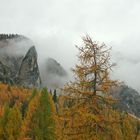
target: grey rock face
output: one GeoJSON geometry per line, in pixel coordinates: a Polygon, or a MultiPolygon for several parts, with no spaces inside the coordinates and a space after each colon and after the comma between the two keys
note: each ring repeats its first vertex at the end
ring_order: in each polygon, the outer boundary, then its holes
{"type": "Polygon", "coordinates": [[[55,60],[51,58],[48,59],[46,65],[47,63],[46,68],[46,72],[50,74],[54,75],[63,76],[61,77],[66,76],[67,76],[67,74],[63,67],[55,60]]]}
{"type": "Polygon", "coordinates": [[[54,89],[62,87],[66,82],[68,78],[68,75],[66,71],[62,66],[62,65],[58,63],[55,59],[51,58],[48,58],[44,65],[41,67],[45,69],[42,69],[41,72],[42,86],[46,87],[44,86],[46,86],[51,89],[54,89]]]}
{"type": "Polygon", "coordinates": [[[12,57],[6,56],[1,58],[0,59],[0,80],[2,83],[13,84],[15,83],[15,79],[17,75],[17,73],[20,67],[21,62],[23,57],[12,57]]]}
{"type": "Polygon", "coordinates": [[[37,59],[37,53],[35,48],[34,46],[30,48],[26,55],[23,59],[20,67],[19,74],[18,72],[17,84],[26,86],[27,87],[31,87],[35,86],[36,87],[40,87],[41,83],[41,80],[38,66],[37,59]]]}
{"type": "Polygon", "coordinates": [[[0,67],[1,69],[5,69],[5,71],[6,71],[4,75],[7,74],[7,76],[14,80],[14,79],[17,75],[18,70],[19,72],[20,67],[23,57],[24,56],[17,56],[19,57],[15,56],[9,56],[5,55],[5,56],[0,57],[1,66],[0,67]]]}
{"type": "Polygon", "coordinates": [[[28,38],[18,35],[12,35],[0,34],[0,82],[10,84],[17,84],[21,86],[30,87],[39,87],[41,86],[41,82],[39,70],[37,62],[37,53],[35,47],[30,47],[32,43],[28,38]],[[28,49],[28,53],[27,51],[28,49]],[[24,56],[25,54],[25,58],[24,56]]]}
{"type": "Polygon", "coordinates": [[[13,82],[12,78],[10,78],[12,72],[11,71],[9,67],[5,65],[0,61],[0,81],[2,81],[4,83],[12,84],[13,82]]]}

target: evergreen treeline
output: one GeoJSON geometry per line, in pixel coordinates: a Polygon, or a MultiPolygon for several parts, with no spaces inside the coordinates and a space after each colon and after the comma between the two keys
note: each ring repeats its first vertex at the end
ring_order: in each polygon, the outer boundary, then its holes
{"type": "Polygon", "coordinates": [[[3,40],[16,38],[20,37],[20,35],[16,34],[0,34],[0,40],[3,40]]]}

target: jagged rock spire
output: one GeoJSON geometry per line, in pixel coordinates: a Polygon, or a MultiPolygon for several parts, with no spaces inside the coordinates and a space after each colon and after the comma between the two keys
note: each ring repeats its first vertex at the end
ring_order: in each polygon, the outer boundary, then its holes
{"type": "Polygon", "coordinates": [[[36,50],[34,46],[32,46],[28,51],[27,53],[23,59],[23,61],[22,61],[18,76],[18,84],[23,85],[27,87],[31,87],[35,86],[36,87],[40,87],[41,85],[41,81],[40,74],[37,61],[37,54],[36,50]]]}

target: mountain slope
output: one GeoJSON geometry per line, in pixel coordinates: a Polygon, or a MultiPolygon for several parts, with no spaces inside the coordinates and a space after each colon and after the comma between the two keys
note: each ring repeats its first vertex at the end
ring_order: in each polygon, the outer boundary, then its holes
{"type": "Polygon", "coordinates": [[[46,84],[48,88],[53,89],[54,89],[62,87],[67,80],[68,79],[68,75],[66,71],[62,66],[61,64],[56,61],[56,60],[52,58],[48,58],[43,67],[41,75],[42,82],[43,86],[46,86],[46,84]]]}
{"type": "Polygon", "coordinates": [[[115,108],[117,108],[123,111],[125,111],[134,115],[138,117],[140,117],[140,94],[135,90],[125,85],[123,85],[119,87],[112,90],[112,93],[113,97],[119,100],[117,104],[116,103],[115,108]]]}

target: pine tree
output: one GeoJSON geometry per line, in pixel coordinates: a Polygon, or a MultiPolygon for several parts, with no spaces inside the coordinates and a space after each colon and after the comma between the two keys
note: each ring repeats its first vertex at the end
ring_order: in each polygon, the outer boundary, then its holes
{"type": "Polygon", "coordinates": [[[55,88],[53,95],[53,99],[54,103],[57,103],[57,97],[56,90],[55,88]]]}
{"type": "Polygon", "coordinates": [[[8,117],[10,110],[8,105],[5,105],[4,110],[4,114],[3,114],[1,118],[0,116],[0,139],[3,140],[7,140],[6,126],[8,118],[8,117]]]}
{"type": "Polygon", "coordinates": [[[34,104],[32,101],[30,105],[29,104],[29,109],[27,113],[27,117],[25,119],[25,123],[27,120],[26,126],[25,137],[30,138],[33,140],[55,140],[55,121],[53,117],[52,102],[49,100],[52,100],[46,89],[44,89],[38,97],[39,98],[34,97],[36,98],[36,103],[38,104],[34,104]],[[33,112],[32,110],[31,108],[33,108],[33,112]]]}
{"type": "Polygon", "coordinates": [[[9,108],[8,104],[7,106],[6,104],[5,109],[3,116],[0,119],[0,139],[5,140],[18,140],[20,135],[21,129],[21,123],[22,119],[21,118],[21,114],[17,106],[12,107],[14,108],[9,108]]]}
{"type": "MultiPolygon", "coordinates": [[[[31,96],[30,101],[29,101],[27,110],[25,115],[24,118],[22,125],[22,130],[20,138],[21,140],[32,139],[29,133],[32,131],[32,127],[29,125],[34,122],[32,122],[33,114],[35,113],[39,103],[39,96],[40,98],[39,94],[37,94],[33,96],[31,96]]],[[[33,95],[35,93],[31,94],[33,95]]]]}
{"type": "Polygon", "coordinates": [[[74,138],[81,139],[99,139],[100,136],[97,134],[104,132],[106,133],[108,131],[106,126],[112,123],[108,120],[108,111],[114,101],[110,95],[109,96],[110,87],[116,85],[116,81],[111,80],[109,75],[111,69],[114,64],[110,64],[110,48],[109,48],[104,44],[99,44],[96,42],[92,41],[92,39],[88,36],[87,36],[82,39],[84,43],[83,47],[76,47],[79,49],[79,53],[78,57],[80,63],[76,65],[75,69],[73,69],[73,70],[75,77],[75,81],[67,84],[64,88],[63,90],[65,94],[66,98],[66,102],[67,106],[64,111],[65,113],[64,130],[65,128],[64,134],[66,137],[66,139],[76,139],[74,138]]]}
{"type": "Polygon", "coordinates": [[[20,112],[18,107],[15,105],[10,111],[7,118],[7,122],[5,128],[6,134],[7,134],[6,138],[9,140],[19,140],[21,129],[22,117],[21,112],[20,112]]]}

